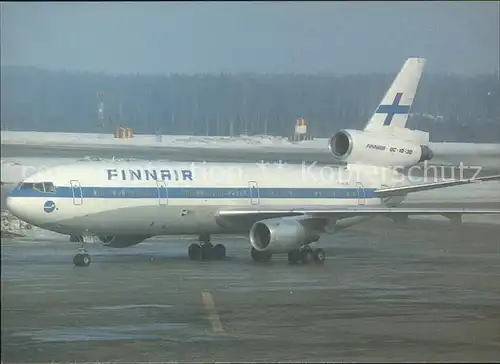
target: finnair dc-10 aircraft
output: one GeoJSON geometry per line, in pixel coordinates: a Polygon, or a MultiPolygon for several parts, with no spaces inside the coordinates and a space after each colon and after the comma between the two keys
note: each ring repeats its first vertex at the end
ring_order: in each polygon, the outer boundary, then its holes
{"type": "Polygon", "coordinates": [[[199,235],[200,243],[189,246],[189,256],[192,260],[225,258],[227,249],[221,244],[211,245],[210,234],[249,234],[252,260],[266,262],[275,254],[288,254],[289,263],[324,262],[325,250],[310,247],[325,233],[333,233],[378,215],[400,218],[416,215],[500,214],[500,210],[441,208],[412,208],[398,207],[408,193],[490,180],[500,179],[500,175],[414,185],[400,170],[432,158],[432,152],[427,146],[429,133],[405,128],[410,108],[417,89],[425,61],[421,58],[410,58],[405,63],[386,94],[363,130],[341,130],[329,139],[329,148],[335,161],[345,162],[346,166],[289,165],[244,163],[240,164],[171,162],[85,161],[53,167],[30,176],[11,191],[7,199],[7,207],[17,217],[36,226],[71,236],[71,240],[83,243],[73,261],[76,266],[88,266],[91,261],[84,244],[92,236],[108,247],[123,248],[137,244],[153,236],[185,234],[199,235]]]}

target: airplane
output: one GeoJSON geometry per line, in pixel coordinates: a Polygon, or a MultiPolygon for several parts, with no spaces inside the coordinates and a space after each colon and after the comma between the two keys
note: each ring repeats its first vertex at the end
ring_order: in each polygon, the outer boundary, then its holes
{"type": "Polygon", "coordinates": [[[335,157],[345,162],[344,166],[295,165],[243,163],[142,162],[138,161],[90,160],[55,166],[31,175],[10,191],[5,204],[12,214],[33,225],[70,236],[70,240],[82,243],[72,262],[77,266],[89,266],[91,260],[84,243],[95,238],[107,247],[123,248],[135,245],[153,236],[170,235],[199,235],[199,242],[189,245],[188,254],[191,260],[224,259],[227,250],[223,244],[214,245],[209,241],[212,234],[248,234],[251,245],[251,258],[257,262],[267,262],[275,254],[287,254],[290,264],[315,262],[321,264],[327,259],[324,249],[311,247],[324,234],[332,234],[376,216],[386,216],[395,219],[406,218],[410,215],[441,215],[454,218],[463,214],[500,214],[500,210],[489,209],[431,208],[408,208],[400,206],[409,193],[500,179],[500,175],[416,184],[412,184],[409,177],[402,172],[405,168],[433,158],[433,152],[422,142],[429,138],[426,132],[404,129],[422,71],[426,59],[410,58],[406,62],[363,131],[344,129],[329,138],[329,147],[335,157]]]}

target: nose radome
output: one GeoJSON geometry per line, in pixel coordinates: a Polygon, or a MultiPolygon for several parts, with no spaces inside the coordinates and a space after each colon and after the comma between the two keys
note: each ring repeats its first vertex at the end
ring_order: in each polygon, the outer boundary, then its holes
{"type": "Polygon", "coordinates": [[[6,199],[6,206],[8,211],[12,213],[13,201],[12,197],[8,196],[6,199]]]}
{"type": "Polygon", "coordinates": [[[20,208],[19,207],[18,201],[16,201],[15,197],[9,196],[8,196],[6,200],[6,206],[8,211],[13,215],[17,217],[19,217],[20,208]]]}

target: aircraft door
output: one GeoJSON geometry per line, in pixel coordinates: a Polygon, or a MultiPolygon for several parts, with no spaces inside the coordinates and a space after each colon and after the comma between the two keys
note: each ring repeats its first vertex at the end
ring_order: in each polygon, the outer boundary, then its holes
{"type": "Polygon", "coordinates": [[[82,205],[83,203],[83,194],[81,186],[79,181],[77,180],[72,180],[70,181],[71,191],[72,189],[73,203],[75,205],[82,205]]]}
{"type": "Polygon", "coordinates": [[[258,205],[260,202],[259,190],[258,185],[256,181],[249,181],[249,185],[250,203],[253,205],[258,205]]]}
{"type": "Polygon", "coordinates": [[[168,190],[165,181],[157,181],[158,195],[158,203],[160,206],[164,205],[168,205],[168,190]]]}
{"type": "Polygon", "coordinates": [[[356,183],[357,188],[358,200],[358,205],[365,205],[366,201],[365,191],[362,184],[359,182],[356,183]]]}

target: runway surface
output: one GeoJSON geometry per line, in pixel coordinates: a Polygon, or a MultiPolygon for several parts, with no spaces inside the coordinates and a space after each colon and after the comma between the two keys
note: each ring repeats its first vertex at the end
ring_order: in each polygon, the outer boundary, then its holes
{"type": "MultiPolygon", "coordinates": [[[[21,157],[42,157],[53,158],[57,156],[67,158],[81,158],[85,157],[116,158],[159,159],[179,161],[202,162],[216,162],[269,161],[281,161],[289,163],[315,162],[319,164],[335,164],[326,144],[324,150],[309,150],[300,148],[283,150],[263,147],[259,149],[223,149],[209,148],[205,149],[180,147],[144,147],[122,146],[102,148],[97,146],[93,148],[83,146],[63,147],[16,145],[2,145],[2,158],[21,157]]],[[[486,170],[500,170],[500,163],[497,156],[482,156],[468,155],[470,156],[449,157],[443,158],[439,156],[433,159],[431,164],[447,164],[471,166],[481,166],[486,170]]]]}
{"type": "Polygon", "coordinates": [[[249,150],[237,149],[233,150],[221,149],[205,149],[180,147],[140,147],[142,148],[128,146],[108,148],[92,148],[80,146],[58,148],[47,146],[32,146],[10,145],[2,145],[2,157],[54,157],[54,155],[66,157],[81,158],[85,156],[107,158],[115,157],[122,158],[155,159],[160,158],[167,160],[186,161],[200,161],[237,162],[250,157],[255,160],[283,159],[289,162],[300,162],[303,160],[317,160],[326,163],[332,163],[332,158],[326,147],[324,153],[312,152],[307,152],[287,153],[281,152],[269,153],[264,147],[260,150],[249,150]]]}
{"type": "Polygon", "coordinates": [[[324,265],[289,266],[285,256],[275,256],[269,264],[253,264],[249,255],[249,244],[245,239],[225,238],[217,241],[226,244],[228,259],[218,262],[192,262],[187,259],[187,249],[191,241],[174,238],[156,238],[127,249],[113,249],[91,244],[89,248],[94,262],[87,268],[74,268],[71,261],[77,247],[65,237],[30,240],[2,240],[2,363],[110,361],[118,362],[192,361],[379,361],[390,362],[413,361],[496,361],[500,356],[500,247],[498,226],[411,221],[405,226],[381,219],[323,239],[317,244],[327,250],[328,258],[324,265]]]}

